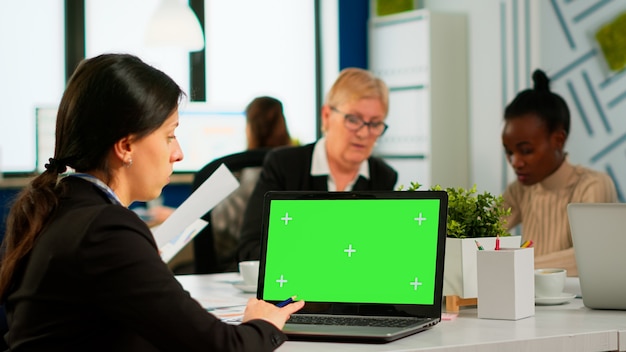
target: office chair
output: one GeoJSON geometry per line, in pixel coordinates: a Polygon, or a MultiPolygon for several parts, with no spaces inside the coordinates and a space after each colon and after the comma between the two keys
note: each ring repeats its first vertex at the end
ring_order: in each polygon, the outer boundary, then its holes
{"type": "MultiPolygon", "coordinates": [[[[201,218],[209,223],[201,232],[197,234],[193,241],[194,245],[194,270],[196,274],[216,273],[235,270],[229,263],[219,263],[215,252],[214,237],[211,218],[211,210],[201,218]]],[[[233,154],[227,155],[212,161],[206,165],[195,174],[192,184],[192,192],[196,190],[209,177],[210,177],[221,164],[225,164],[231,172],[236,173],[247,167],[261,167],[265,157],[269,149],[255,149],[233,154]]],[[[243,216],[243,210],[241,215],[243,216]]]]}

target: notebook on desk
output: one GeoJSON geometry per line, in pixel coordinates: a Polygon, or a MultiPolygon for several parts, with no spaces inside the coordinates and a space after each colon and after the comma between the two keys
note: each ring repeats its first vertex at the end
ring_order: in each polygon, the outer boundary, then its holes
{"type": "Polygon", "coordinates": [[[390,341],[424,330],[437,324],[441,317],[444,253],[446,233],[447,195],[445,191],[389,191],[385,192],[268,192],[265,197],[263,212],[263,230],[261,260],[257,297],[275,304],[294,295],[306,302],[304,309],[292,316],[283,330],[291,339],[355,341],[380,343],[390,341]]]}
{"type": "Polygon", "coordinates": [[[613,309],[626,310],[626,277],[620,272],[626,262],[626,203],[574,203],[568,205],[567,209],[581,288],[583,302],[585,306],[595,309],[613,309]]]}

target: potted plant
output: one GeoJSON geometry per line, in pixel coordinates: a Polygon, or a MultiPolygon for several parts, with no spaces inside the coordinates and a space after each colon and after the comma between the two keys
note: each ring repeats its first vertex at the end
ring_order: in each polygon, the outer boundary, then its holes
{"type": "MultiPolygon", "coordinates": [[[[444,296],[457,296],[465,298],[472,298],[477,297],[477,266],[476,253],[479,244],[486,250],[494,248],[498,236],[501,247],[520,247],[520,236],[510,236],[505,227],[506,223],[505,217],[510,214],[510,209],[503,209],[503,199],[501,195],[496,196],[488,192],[478,193],[475,184],[471,189],[457,188],[446,188],[448,199],[447,232],[445,261],[444,266],[444,283],[443,292],[444,296]]],[[[418,183],[412,182],[407,191],[416,191],[422,186],[418,183]]],[[[443,190],[442,186],[436,185],[431,190],[443,190]]]]}

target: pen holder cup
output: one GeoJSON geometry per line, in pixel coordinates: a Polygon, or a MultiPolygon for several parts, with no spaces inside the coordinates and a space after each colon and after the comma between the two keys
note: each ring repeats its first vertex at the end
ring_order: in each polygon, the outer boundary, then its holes
{"type": "Polygon", "coordinates": [[[478,317],[488,319],[516,320],[532,316],[535,312],[534,285],[534,248],[513,248],[498,250],[483,250],[477,252],[477,271],[478,317]]]}

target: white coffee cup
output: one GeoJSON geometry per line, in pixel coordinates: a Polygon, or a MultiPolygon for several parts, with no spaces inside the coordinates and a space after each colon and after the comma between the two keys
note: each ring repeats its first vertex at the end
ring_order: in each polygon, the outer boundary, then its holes
{"type": "Polygon", "coordinates": [[[257,286],[258,280],[259,270],[259,266],[260,262],[257,260],[253,261],[244,261],[239,263],[239,270],[242,277],[245,285],[253,286],[257,286]]]}
{"type": "Polygon", "coordinates": [[[535,281],[535,297],[559,297],[563,292],[567,272],[565,269],[557,268],[546,268],[544,269],[536,269],[534,273],[535,281]]]}

